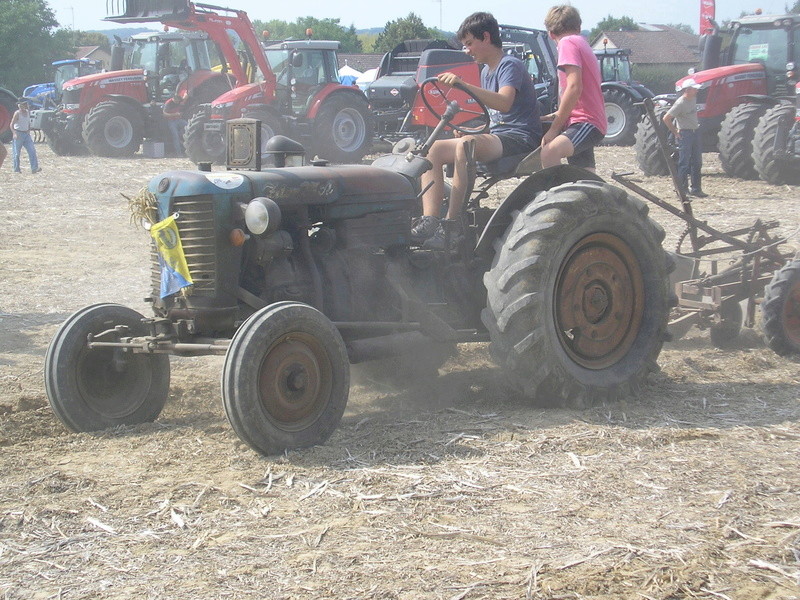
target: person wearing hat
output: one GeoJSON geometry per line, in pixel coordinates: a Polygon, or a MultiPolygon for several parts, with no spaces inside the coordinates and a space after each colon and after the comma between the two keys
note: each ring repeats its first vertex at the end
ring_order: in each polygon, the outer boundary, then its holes
{"type": "Polygon", "coordinates": [[[678,171],[680,184],[684,192],[692,196],[701,198],[708,196],[701,189],[702,143],[699,128],[699,122],[697,114],[696,98],[701,85],[690,78],[683,82],[680,88],[682,94],[663,117],[663,122],[676,138],[679,152],[678,171]]]}
{"type": "Polygon", "coordinates": [[[21,99],[18,103],[18,109],[14,114],[11,121],[11,127],[13,135],[12,150],[12,164],[14,173],[20,173],[20,159],[21,149],[24,147],[28,155],[32,173],[37,173],[41,170],[38,164],[38,160],[33,140],[30,133],[31,116],[28,107],[28,102],[21,99]]]}

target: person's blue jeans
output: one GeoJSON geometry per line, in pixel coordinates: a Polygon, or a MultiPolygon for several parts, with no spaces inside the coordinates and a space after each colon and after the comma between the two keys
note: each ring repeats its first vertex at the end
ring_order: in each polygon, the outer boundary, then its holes
{"type": "Polygon", "coordinates": [[[12,164],[14,172],[20,172],[20,159],[21,149],[24,147],[28,155],[29,160],[32,172],[38,171],[38,160],[33,140],[29,132],[17,132],[13,141],[12,148],[12,164]]]}
{"type": "Polygon", "coordinates": [[[695,191],[701,191],[702,146],[701,141],[701,136],[698,130],[681,130],[678,142],[679,155],[678,168],[679,179],[682,185],[686,187],[687,183],[691,182],[691,189],[695,191]]]}

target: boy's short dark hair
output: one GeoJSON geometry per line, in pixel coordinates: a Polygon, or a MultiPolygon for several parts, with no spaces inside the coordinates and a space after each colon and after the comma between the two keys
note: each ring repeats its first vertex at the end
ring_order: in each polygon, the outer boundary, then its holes
{"type": "Polygon", "coordinates": [[[495,46],[502,49],[502,42],[500,36],[499,26],[497,21],[491,13],[483,12],[476,12],[467,17],[462,23],[459,28],[456,35],[457,39],[461,41],[465,38],[467,34],[471,34],[475,39],[483,39],[484,33],[488,32],[490,35],[490,42],[495,46]]]}

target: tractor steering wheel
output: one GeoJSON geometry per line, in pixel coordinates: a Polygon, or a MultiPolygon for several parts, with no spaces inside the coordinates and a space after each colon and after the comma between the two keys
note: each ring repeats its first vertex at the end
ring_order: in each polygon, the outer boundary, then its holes
{"type": "Polygon", "coordinates": [[[457,125],[451,122],[447,123],[450,128],[464,134],[475,134],[486,133],[489,128],[490,119],[488,107],[471,91],[459,85],[451,87],[440,83],[437,77],[431,77],[423,81],[420,85],[420,94],[426,107],[437,119],[441,120],[449,104],[455,101],[459,107],[459,114],[464,113],[475,116],[474,118],[457,125]],[[478,105],[479,110],[469,108],[473,103],[478,105]],[[468,124],[477,120],[477,124],[472,126],[468,124]]]}

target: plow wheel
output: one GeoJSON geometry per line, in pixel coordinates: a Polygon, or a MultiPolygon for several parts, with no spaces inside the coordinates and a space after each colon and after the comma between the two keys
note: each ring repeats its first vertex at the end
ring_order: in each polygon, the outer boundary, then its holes
{"type": "Polygon", "coordinates": [[[762,327],[768,346],[779,355],[783,356],[800,354],[800,260],[794,260],[775,273],[772,280],[766,287],[764,293],[764,298],[761,304],[762,318],[762,327]]]}
{"type": "Polygon", "coordinates": [[[281,302],[266,307],[253,314],[237,331],[226,354],[222,378],[222,396],[228,420],[239,437],[255,450],[263,454],[278,454],[288,449],[305,447],[323,443],[330,437],[341,419],[349,394],[349,362],[345,345],[337,329],[323,314],[308,305],[292,302],[281,302]]]}
{"type": "Polygon", "coordinates": [[[647,217],[647,207],[621,190],[600,182],[583,181],[560,186],[542,193],[516,214],[504,236],[495,242],[496,253],[491,270],[484,277],[489,302],[481,317],[490,334],[493,355],[508,372],[510,380],[522,393],[545,405],[584,407],[597,401],[612,400],[637,392],[650,371],[654,369],[665,336],[668,314],[667,275],[672,262],[660,246],[665,231],[647,217]]]}

